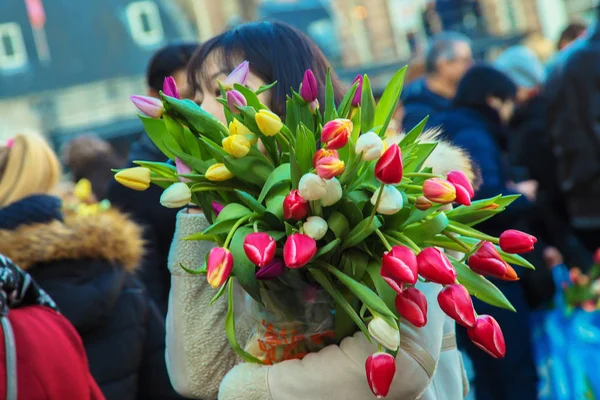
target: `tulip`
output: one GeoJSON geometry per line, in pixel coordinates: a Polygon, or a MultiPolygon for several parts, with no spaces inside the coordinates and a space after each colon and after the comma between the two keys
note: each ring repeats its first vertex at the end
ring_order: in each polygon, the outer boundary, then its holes
{"type": "Polygon", "coordinates": [[[379,194],[382,189],[381,187],[377,189],[371,198],[371,204],[375,205],[377,206],[376,210],[379,214],[386,215],[394,215],[403,208],[403,203],[404,201],[401,193],[393,186],[385,185],[387,186],[383,186],[383,193],[380,199],[379,204],[376,204],[379,194]]]}
{"type": "Polygon", "coordinates": [[[339,158],[339,153],[335,150],[323,149],[318,149],[313,157],[313,167],[315,167],[316,168],[318,161],[324,158],[331,157],[339,158]]]}
{"type": "Polygon", "coordinates": [[[14,143],[14,138],[10,138],[8,139],[7,139],[4,146],[9,149],[13,147],[14,143]]]}
{"type": "Polygon", "coordinates": [[[600,265],[600,248],[599,248],[594,252],[593,259],[594,264],[599,265],[600,265]]]}
{"type": "Polygon", "coordinates": [[[175,81],[173,77],[171,76],[167,76],[169,77],[165,77],[163,84],[163,94],[174,98],[179,99],[181,98],[175,81]]]}
{"type": "Polygon", "coordinates": [[[502,250],[507,253],[514,254],[520,254],[529,252],[533,250],[534,246],[537,241],[537,238],[533,236],[517,230],[507,230],[500,235],[499,240],[499,244],[502,250]]]}
{"type": "Polygon", "coordinates": [[[321,200],[321,206],[327,207],[336,204],[342,197],[343,193],[341,185],[337,178],[333,178],[328,180],[324,180],[325,184],[325,193],[321,200]]]}
{"type": "Polygon", "coordinates": [[[160,99],[155,98],[146,96],[133,95],[135,96],[130,96],[130,99],[139,110],[146,115],[152,118],[159,119],[163,115],[164,109],[163,104],[160,99]]]}
{"type": "Polygon", "coordinates": [[[226,167],[223,163],[217,163],[210,166],[206,171],[205,176],[208,180],[213,181],[224,181],[233,178],[234,176],[226,167]]]}
{"type": "Polygon", "coordinates": [[[309,107],[311,111],[312,114],[315,114],[319,108],[320,107],[319,102],[316,98],[315,100],[310,103],[309,102],[309,107]]]}
{"type": "Polygon", "coordinates": [[[417,328],[421,328],[427,324],[427,313],[428,307],[427,300],[424,294],[414,287],[406,288],[402,293],[398,293],[395,299],[395,305],[399,315],[417,328]]]}
{"type": "Polygon", "coordinates": [[[308,201],[321,200],[327,193],[327,186],[326,181],[317,175],[313,173],[307,173],[301,177],[298,187],[298,192],[302,198],[308,201]]]}
{"type": "Polygon", "coordinates": [[[74,188],[73,193],[76,198],[81,202],[85,202],[90,199],[93,193],[92,186],[91,182],[85,178],[81,178],[77,183],[74,188]]]}
{"type": "Polygon", "coordinates": [[[359,83],[351,104],[354,108],[359,106],[361,102],[362,94],[363,76],[359,74],[355,78],[352,83],[352,87],[357,81],[359,83]]]}
{"type": "Polygon", "coordinates": [[[418,210],[425,211],[429,209],[433,204],[425,197],[424,196],[420,196],[416,199],[415,204],[415,206],[418,210]]]}
{"type": "Polygon", "coordinates": [[[227,249],[219,247],[211,249],[208,257],[207,266],[207,281],[213,288],[217,288],[221,286],[226,282],[230,275],[233,267],[234,260],[231,252],[227,249]]]}
{"type": "Polygon", "coordinates": [[[396,326],[392,326],[382,318],[376,315],[371,321],[368,326],[368,331],[372,338],[374,339],[383,346],[388,349],[394,351],[398,349],[400,342],[400,334],[399,330],[396,326]]]}
{"type": "Polygon", "coordinates": [[[507,268],[507,273],[501,277],[498,278],[505,281],[517,281],[520,279],[519,278],[516,272],[512,266],[508,265],[507,268]]]}
{"type": "Polygon", "coordinates": [[[327,122],[322,130],[321,137],[321,142],[325,145],[327,149],[341,149],[347,144],[353,129],[353,124],[351,120],[347,119],[337,119],[327,122]]]}
{"type": "Polygon", "coordinates": [[[211,204],[211,207],[216,217],[218,217],[220,213],[224,208],[224,206],[219,203],[215,201],[214,200],[211,204]]]}
{"type": "Polygon", "coordinates": [[[310,216],[307,220],[303,225],[303,232],[307,235],[315,240],[319,240],[324,237],[328,230],[328,225],[326,221],[322,218],[318,216],[310,216]]]}
{"type": "Polygon", "coordinates": [[[226,94],[227,103],[230,111],[234,114],[240,114],[238,107],[243,107],[247,105],[247,102],[243,94],[236,90],[229,90],[226,94]]]}
{"type": "Polygon", "coordinates": [[[300,268],[306,265],[313,258],[317,251],[316,243],[314,239],[304,234],[293,234],[287,238],[287,239],[283,249],[283,256],[285,263],[288,268],[300,268]]]}
{"type": "Polygon", "coordinates": [[[150,185],[150,169],[143,167],[135,167],[119,171],[115,176],[115,180],[122,185],[134,190],[143,191],[147,189],[150,185]]]}
{"type": "Polygon", "coordinates": [[[229,90],[233,88],[234,84],[239,84],[245,86],[247,82],[249,74],[249,61],[244,61],[236,67],[229,75],[222,84],[225,89],[229,90]]]}
{"type": "Polygon", "coordinates": [[[222,144],[224,151],[236,158],[241,158],[247,155],[250,150],[251,145],[249,140],[243,135],[230,135],[222,140],[222,144]]]}
{"type": "Polygon", "coordinates": [[[449,285],[455,283],[457,275],[456,271],[446,256],[438,248],[430,247],[422,250],[417,256],[419,271],[420,275],[427,280],[444,285],[449,285]]]}
{"type": "Polygon", "coordinates": [[[468,328],[475,326],[476,317],[471,297],[465,287],[459,284],[453,284],[445,287],[438,295],[438,303],[443,312],[453,319],[459,324],[468,328]]]}
{"type": "Polygon", "coordinates": [[[468,193],[467,189],[466,189],[462,186],[459,185],[455,185],[456,195],[455,202],[459,204],[459,205],[470,206],[471,204],[471,198],[468,193]]]}
{"type": "Polygon", "coordinates": [[[409,248],[402,246],[394,246],[389,252],[385,252],[382,258],[382,266],[380,274],[387,283],[398,293],[402,293],[402,285],[405,283],[413,285],[415,284],[418,278],[418,268],[417,259],[414,253],[409,248]]]}
{"type": "Polygon", "coordinates": [[[316,100],[318,95],[318,87],[316,79],[312,71],[309,69],[305,71],[302,83],[300,89],[300,95],[304,100],[305,102],[310,103],[316,100]]]}
{"type": "Polygon", "coordinates": [[[345,168],[345,163],[336,157],[325,157],[318,160],[316,167],[316,171],[319,176],[324,179],[330,179],[336,177],[340,175],[344,172],[345,168]]]}
{"type": "Polygon", "coordinates": [[[268,110],[263,109],[259,110],[255,117],[256,122],[260,131],[266,136],[272,136],[276,135],[282,130],[283,124],[279,116],[272,112],[268,110]]]}
{"type": "Polygon", "coordinates": [[[500,278],[507,274],[508,268],[508,264],[502,258],[493,244],[489,242],[485,241],[474,254],[469,257],[468,262],[469,267],[475,272],[481,275],[487,275],[500,278]]]}
{"type": "Polygon", "coordinates": [[[431,201],[442,204],[448,204],[453,202],[456,198],[456,190],[455,186],[451,183],[445,180],[438,178],[433,178],[425,181],[423,185],[423,193],[426,198],[431,201]]]}
{"type": "Polygon", "coordinates": [[[403,174],[403,168],[401,151],[399,146],[395,144],[392,144],[377,161],[375,168],[375,175],[378,180],[385,184],[397,184],[401,182],[403,174]]]}
{"type": "Polygon", "coordinates": [[[378,398],[386,397],[388,393],[396,372],[396,361],[392,355],[382,352],[380,352],[370,355],[366,361],[366,369],[367,381],[372,392],[378,398]]]}
{"type": "Polygon", "coordinates": [[[301,220],[306,217],[309,211],[309,202],[302,198],[297,190],[293,190],[284,200],[283,204],[284,214],[285,219],[301,220]]]}
{"type": "Polygon", "coordinates": [[[182,182],[177,182],[168,187],[162,194],[160,198],[160,202],[164,207],[169,208],[180,208],[185,206],[190,203],[192,194],[187,184],[182,182]]]}
{"type": "Polygon", "coordinates": [[[483,350],[494,358],[500,358],[504,357],[506,350],[505,342],[503,334],[499,325],[495,319],[488,315],[480,315],[477,319],[473,327],[467,329],[468,336],[475,345],[483,350]]]}
{"type": "MultiPolygon", "coordinates": [[[[192,169],[188,166],[180,159],[177,156],[175,159],[175,163],[178,176],[179,175],[183,175],[192,173],[192,169]]],[[[180,177],[179,176],[179,180],[182,182],[190,182],[191,180],[186,178],[180,177]]]]}
{"type": "Polygon", "coordinates": [[[265,266],[261,268],[257,271],[255,275],[257,279],[262,280],[267,280],[274,279],[282,275],[285,271],[285,265],[283,259],[275,258],[269,263],[265,266]]]}
{"type": "Polygon", "coordinates": [[[460,186],[464,188],[469,196],[471,198],[475,196],[474,190],[470,181],[462,171],[454,170],[447,174],[447,180],[455,186],[457,187],[460,186]]]}
{"type": "Polygon", "coordinates": [[[384,143],[379,136],[375,133],[370,131],[359,136],[356,144],[355,149],[356,154],[362,154],[362,161],[372,161],[377,159],[383,154],[384,143]]]}
{"type": "Polygon", "coordinates": [[[270,263],[275,255],[276,243],[273,237],[263,232],[250,233],[245,237],[243,247],[246,255],[251,262],[259,267],[263,267],[270,263]]]}
{"type": "Polygon", "coordinates": [[[250,140],[252,144],[255,144],[258,138],[239,120],[234,118],[229,125],[229,134],[232,135],[238,135],[236,134],[242,135],[246,137],[250,140]]]}

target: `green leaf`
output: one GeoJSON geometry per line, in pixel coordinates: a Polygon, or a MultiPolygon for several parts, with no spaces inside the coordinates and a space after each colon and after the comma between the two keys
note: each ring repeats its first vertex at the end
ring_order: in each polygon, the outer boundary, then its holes
{"type": "Polygon", "coordinates": [[[377,106],[375,111],[374,122],[374,126],[381,126],[380,134],[383,138],[399,102],[405,75],[407,67],[404,67],[395,74],[387,85],[377,106]]]}
{"type": "Polygon", "coordinates": [[[359,83],[355,82],[348,92],[347,92],[338,108],[338,114],[340,118],[348,118],[351,110],[352,105],[352,101],[355,95],[358,88],[359,83]]]}
{"type": "Polygon", "coordinates": [[[305,126],[302,123],[298,128],[297,133],[295,153],[295,157],[301,170],[301,174],[303,175],[309,172],[312,168],[312,162],[316,149],[314,134],[305,126]]]}
{"type": "Polygon", "coordinates": [[[227,285],[225,282],[219,289],[215,295],[211,300],[209,303],[209,305],[211,305],[219,299],[224,293],[227,286],[227,285]]]}
{"type": "Polygon", "coordinates": [[[205,275],[207,272],[206,264],[205,264],[198,269],[194,270],[187,268],[182,264],[180,264],[180,266],[185,272],[190,274],[193,275],[205,275]]]}
{"type": "Polygon", "coordinates": [[[402,232],[417,244],[421,243],[427,239],[431,238],[444,231],[449,226],[449,221],[444,212],[440,212],[439,214],[420,223],[416,223],[406,228],[406,229],[402,232]]]}
{"type": "Polygon", "coordinates": [[[356,246],[358,244],[363,241],[374,232],[382,226],[381,221],[376,217],[371,219],[371,217],[368,217],[363,220],[351,230],[343,244],[342,249],[345,249],[356,246]]]}
{"type": "Polygon", "coordinates": [[[173,118],[166,114],[164,114],[163,119],[165,126],[172,137],[178,142],[181,147],[185,145],[183,134],[183,125],[173,118]]]}
{"type": "Polygon", "coordinates": [[[340,266],[344,265],[344,268],[340,268],[345,274],[349,276],[358,281],[361,281],[367,271],[367,267],[369,262],[369,255],[365,253],[355,249],[349,249],[343,252],[341,258],[340,262],[340,266]]]}
{"type": "Polygon", "coordinates": [[[404,164],[404,172],[416,172],[420,171],[426,161],[437,146],[438,142],[434,143],[420,143],[416,145],[414,150],[409,154],[414,157],[414,158],[404,164]]]}
{"type": "Polygon", "coordinates": [[[179,150],[173,149],[169,147],[169,150],[171,150],[174,157],[176,157],[183,161],[184,163],[195,171],[199,172],[203,175],[211,165],[215,163],[215,161],[204,161],[199,158],[190,155],[179,150]]]}
{"type": "Polygon", "coordinates": [[[170,164],[158,162],[140,161],[133,161],[133,163],[142,167],[148,168],[152,172],[158,175],[168,178],[177,178],[177,172],[176,167],[170,164]]]}
{"type": "Polygon", "coordinates": [[[201,232],[200,232],[193,234],[184,238],[183,239],[183,240],[190,241],[206,241],[215,242],[215,243],[220,241],[219,237],[216,235],[207,235],[201,232]]]}
{"type": "Polygon", "coordinates": [[[166,156],[170,159],[174,159],[175,158],[173,154],[169,149],[170,148],[182,151],[177,141],[170,133],[167,129],[163,120],[161,119],[156,119],[140,115],[139,115],[146,133],[151,140],[159,149],[166,156]]]}
{"type": "Polygon", "coordinates": [[[254,108],[249,106],[239,108],[241,115],[234,116],[241,121],[243,125],[244,125],[251,131],[255,133],[260,133],[260,129],[256,123],[255,118],[257,112],[254,108]]]}
{"type": "Polygon", "coordinates": [[[273,167],[264,156],[253,156],[249,154],[246,156],[238,159],[232,156],[224,156],[223,158],[225,166],[239,179],[259,186],[263,186],[272,172],[273,172],[273,167]]]}
{"type": "Polygon", "coordinates": [[[347,198],[343,197],[341,201],[338,204],[338,209],[347,219],[350,225],[351,226],[355,226],[359,224],[363,219],[363,212],[359,209],[357,204],[347,198]]]}
{"type": "Polygon", "coordinates": [[[257,96],[269,90],[275,86],[276,84],[277,86],[277,81],[274,82],[267,85],[261,85],[257,90],[255,93],[257,96]]]}
{"type": "Polygon", "coordinates": [[[162,100],[166,107],[169,115],[173,112],[182,117],[187,121],[186,125],[193,127],[198,132],[216,142],[220,142],[225,137],[229,134],[227,127],[220,122],[217,118],[202,109],[202,108],[192,101],[186,100],[181,100],[166,96],[162,96],[162,100]]]}
{"type": "Polygon", "coordinates": [[[318,250],[313,259],[317,259],[329,253],[334,250],[340,245],[341,241],[342,240],[338,238],[330,242],[326,245],[318,249],[318,250]]]}
{"type": "Polygon", "coordinates": [[[277,184],[283,181],[291,181],[290,163],[286,163],[281,165],[273,170],[266,181],[258,198],[258,200],[261,204],[263,202],[271,189],[277,184]]]}
{"type": "Polygon", "coordinates": [[[380,298],[382,298],[385,303],[390,310],[394,310],[396,309],[395,305],[396,291],[390,287],[381,276],[381,264],[376,262],[370,262],[367,268],[367,272],[372,280],[376,290],[380,298]]]}
{"type": "Polygon", "coordinates": [[[260,216],[261,216],[265,213],[266,209],[262,204],[257,201],[254,197],[247,193],[243,191],[239,190],[235,190],[235,191],[238,196],[251,210],[255,212],[260,216]]]}
{"type": "Polygon", "coordinates": [[[243,245],[245,239],[247,235],[253,233],[253,229],[250,227],[240,227],[235,233],[231,241],[230,250],[234,259],[234,263],[232,273],[246,292],[258,302],[262,302],[260,295],[260,287],[255,275],[256,267],[247,257],[243,245]]]}
{"type": "Polygon", "coordinates": [[[375,101],[368,76],[364,75],[363,81],[361,103],[361,132],[367,132],[374,127],[375,109],[375,101]]]}
{"type": "Polygon", "coordinates": [[[255,108],[257,110],[264,109],[268,108],[262,104],[258,98],[258,96],[252,90],[245,86],[236,83],[233,88],[237,90],[245,97],[248,106],[255,108]]]}
{"type": "Polygon", "coordinates": [[[414,144],[417,139],[422,133],[427,122],[430,116],[426,116],[424,119],[419,122],[416,126],[412,128],[400,142],[400,147],[404,149],[407,146],[414,144]]]}
{"type": "Polygon", "coordinates": [[[331,231],[335,234],[336,238],[344,239],[348,234],[350,230],[348,221],[344,215],[336,211],[334,211],[329,217],[327,221],[328,226],[331,231]]]}
{"type": "Polygon", "coordinates": [[[238,220],[251,214],[251,210],[237,203],[230,203],[224,208],[216,219],[213,225],[210,226],[202,233],[206,235],[213,235],[229,233],[229,232],[238,220]]]}
{"type": "Polygon", "coordinates": [[[189,128],[184,127],[182,136],[184,143],[184,148],[193,156],[201,159],[206,161],[212,158],[210,153],[204,151],[203,152],[199,142],[199,138],[191,132],[189,128]]]}
{"type": "Polygon", "coordinates": [[[334,91],[331,79],[331,70],[332,69],[328,68],[326,79],[326,83],[325,106],[325,122],[327,122],[338,118],[335,103],[335,98],[334,91]]]}

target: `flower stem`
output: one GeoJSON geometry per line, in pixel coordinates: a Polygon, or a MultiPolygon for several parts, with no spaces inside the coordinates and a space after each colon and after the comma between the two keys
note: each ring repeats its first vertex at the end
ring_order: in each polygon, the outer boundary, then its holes
{"type": "Polygon", "coordinates": [[[258,215],[254,213],[249,215],[248,215],[241,218],[236,222],[228,234],[226,238],[225,242],[223,246],[226,249],[228,249],[231,241],[235,233],[240,226],[247,221],[256,216],[258,215]]]}
{"type": "Polygon", "coordinates": [[[417,191],[422,192],[423,189],[422,186],[417,185],[405,184],[400,184],[399,187],[408,190],[413,190],[417,191]]]}
{"type": "Polygon", "coordinates": [[[495,244],[499,244],[499,239],[489,235],[479,232],[466,230],[462,228],[456,226],[451,223],[447,226],[446,230],[452,232],[459,234],[462,236],[469,237],[477,239],[491,242],[495,244]]]}
{"type": "Polygon", "coordinates": [[[376,233],[388,251],[391,251],[392,247],[388,241],[385,237],[383,233],[378,229],[376,229],[376,233]]]}
{"type": "Polygon", "coordinates": [[[253,229],[255,233],[258,232],[258,224],[259,220],[255,220],[253,224],[253,229]]]}
{"type": "Polygon", "coordinates": [[[386,184],[382,183],[379,189],[378,197],[377,198],[372,212],[369,221],[365,226],[365,228],[369,226],[371,226],[370,225],[374,218],[381,200],[385,186],[385,185],[386,184]]]}
{"type": "Polygon", "coordinates": [[[443,178],[443,176],[441,175],[429,173],[416,172],[418,173],[406,173],[402,176],[409,178],[420,178],[418,177],[427,178],[443,178]]]}
{"type": "Polygon", "coordinates": [[[229,187],[220,187],[214,186],[216,187],[206,187],[194,188],[190,190],[195,193],[197,192],[216,191],[235,191],[236,189],[237,188],[229,187]]]}
{"type": "Polygon", "coordinates": [[[465,263],[468,259],[468,258],[479,250],[484,243],[484,241],[482,241],[477,244],[477,245],[472,247],[464,256],[460,261],[461,263],[465,263]]]}
{"type": "Polygon", "coordinates": [[[398,235],[398,238],[411,248],[411,249],[417,253],[419,253],[421,251],[420,247],[415,244],[409,237],[404,234],[399,232],[397,235],[398,235]]]}
{"type": "Polygon", "coordinates": [[[444,231],[442,234],[457,244],[462,248],[469,252],[471,251],[471,247],[470,247],[455,236],[451,233],[444,231]]]}

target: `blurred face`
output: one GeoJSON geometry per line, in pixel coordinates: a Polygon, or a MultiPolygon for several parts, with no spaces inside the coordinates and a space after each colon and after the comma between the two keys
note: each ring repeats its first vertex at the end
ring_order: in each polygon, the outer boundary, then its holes
{"type": "Polygon", "coordinates": [[[513,100],[502,100],[495,97],[491,97],[486,100],[489,106],[497,111],[499,115],[501,120],[504,124],[508,124],[512,117],[514,113],[515,104],[513,100]]]}
{"type": "Polygon", "coordinates": [[[438,62],[438,75],[445,79],[447,81],[455,85],[457,85],[464,75],[473,64],[473,57],[470,45],[464,42],[459,42],[454,44],[454,57],[451,59],[440,59],[438,62]]]}

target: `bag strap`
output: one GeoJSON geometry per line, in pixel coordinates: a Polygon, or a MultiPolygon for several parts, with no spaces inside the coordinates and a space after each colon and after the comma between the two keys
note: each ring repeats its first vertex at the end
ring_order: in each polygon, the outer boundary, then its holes
{"type": "Polygon", "coordinates": [[[6,400],[17,400],[17,368],[16,345],[13,330],[9,320],[6,316],[0,316],[0,322],[4,336],[4,341],[6,356],[6,400]]]}

